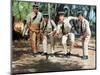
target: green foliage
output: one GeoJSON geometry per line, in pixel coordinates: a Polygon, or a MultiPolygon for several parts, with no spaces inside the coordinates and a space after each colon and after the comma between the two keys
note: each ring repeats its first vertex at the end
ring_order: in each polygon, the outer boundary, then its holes
{"type": "MultiPolygon", "coordinates": [[[[51,4],[50,3],[50,8],[48,8],[48,3],[40,3],[42,2],[38,3],[39,7],[39,11],[42,12],[43,15],[46,11],[48,14],[48,9],[50,9],[50,13],[51,19],[52,17],[55,21],[56,23],[55,17],[58,11],[57,12],[58,8],[61,9],[62,9],[62,6],[64,8],[65,16],[70,16],[68,15],[76,16],[79,10],[80,11],[83,13],[83,14],[85,18],[89,20],[92,32],[92,36],[95,36],[96,26],[96,7],[95,6],[81,5],[76,5],[72,4],[74,5],[70,4],[53,4],[55,3],[51,4]]],[[[32,10],[32,5],[35,3],[31,1],[31,2],[22,1],[12,0],[12,17],[13,15],[16,19],[25,20],[27,16],[32,10]]]]}
{"type": "Polygon", "coordinates": [[[29,2],[24,2],[18,1],[14,1],[12,5],[12,12],[13,16],[14,16],[18,19],[22,19],[22,20],[26,18],[27,14],[32,11],[32,7],[33,3],[29,2]]]}
{"type": "MultiPolygon", "coordinates": [[[[55,11],[59,8],[58,7],[62,5],[63,6],[65,6],[62,8],[67,7],[67,11],[65,8],[64,10],[66,15],[67,12],[67,15],[71,15],[76,16],[79,10],[83,13],[86,18],[92,23],[95,23],[96,21],[96,7],[94,6],[82,5],[78,5],[64,4],[50,4],[50,8],[48,8],[48,3],[40,3],[42,2],[38,3],[39,5],[39,11],[43,13],[46,12],[48,12],[48,9],[50,9],[50,12],[51,18],[54,18],[57,13],[57,11],[55,11]],[[93,15],[94,13],[94,17],[93,15]]],[[[12,3],[12,12],[13,16],[14,16],[18,19],[22,19],[22,20],[26,19],[26,17],[32,10],[32,5],[35,3],[31,1],[32,2],[20,1],[13,0],[12,3]]],[[[62,9],[61,7],[60,9],[62,9]]]]}

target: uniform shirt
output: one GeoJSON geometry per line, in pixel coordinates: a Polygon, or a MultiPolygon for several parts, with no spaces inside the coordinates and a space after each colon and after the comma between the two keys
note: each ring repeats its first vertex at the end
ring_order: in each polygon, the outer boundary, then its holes
{"type": "Polygon", "coordinates": [[[56,29],[56,25],[54,21],[52,20],[48,20],[47,25],[45,21],[42,21],[40,29],[41,28],[44,32],[45,33],[50,33],[52,31],[56,29]]]}
{"type": "Polygon", "coordinates": [[[35,23],[35,25],[39,25],[41,23],[42,15],[40,12],[38,12],[36,17],[36,14],[34,12],[30,12],[32,13],[28,14],[27,19],[27,24],[31,23],[30,22],[34,25],[35,23]]]}
{"type": "Polygon", "coordinates": [[[91,36],[91,31],[89,26],[89,22],[85,19],[83,19],[82,22],[82,32],[84,36],[91,36]]]}
{"type": "Polygon", "coordinates": [[[70,32],[72,27],[70,23],[70,20],[75,19],[76,20],[78,18],[70,16],[69,17],[65,17],[63,22],[58,22],[58,28],[57,26],[58,32],[60,31],[61,33],[61,30],[58,29],[63,25],[64,25],[63,29],[64,27],[63,31],[64,29],[64,33],[69,33],[70,32]]]}

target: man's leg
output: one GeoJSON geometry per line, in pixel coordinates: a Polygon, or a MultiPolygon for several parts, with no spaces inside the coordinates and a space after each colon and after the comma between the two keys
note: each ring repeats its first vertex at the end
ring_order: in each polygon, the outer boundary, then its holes
{"type": "Polygon", "coordinates": [[[69,44],[69,49],[68,53],[70,54],[71,51],[73,47],[75,39],[75,35],[73,33],[69,33],[69,37],[70,41],[69,40],[70,46],[69,44]]]}
{"type": "Polygon", "coordinates": [[[32,32],[31,36],[31,41],[30,39],[31,42],[31,46],[34,54],[35,52],[36,54],[36,33],[34,32],[32,32]]]}
{"type": "Polygon", "coordinates": [[[64,53],[66,56],[67,52],[67,37],[68,36],[64,35],[62,37],[62,44],[64,49],[64,53]]]}
{"type": "Polygon", "coordinates": [[[88,59],[88,46],[90,38],[91,37],[86,37],[83,41],[83,59],[88,59]]]}
{"type": "Polygon", "coordinates": [[[42,41],[43,47],[44,54],[47,54],[47,38],[44,34],[43,39],[43,43],[42,41]]]}
{"type": "Polygon", "coordinates": [[[50,35],[49,38],[50,36],[50,43],[51,53],[54,54],[55,43],[55,39],[54,36],[50,35]]]}
{"type": "Polygon", "coordinates": [[[40,33],[38,33],[40,32],[36,33],[36,48],[37,52],[39,52],[39,48],[40,40],[40,33]]]}

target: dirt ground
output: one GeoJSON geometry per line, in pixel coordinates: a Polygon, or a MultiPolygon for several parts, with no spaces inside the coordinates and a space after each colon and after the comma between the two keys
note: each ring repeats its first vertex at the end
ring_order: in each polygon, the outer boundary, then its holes
{"type": "MultiPolygon", "coordinates": [[[[12,72],[15,73],[26,73],[30,72],[28,73],[33,72],[33,73],[42,72],[47,72],[62,71],[78,70],[87,69],[95,69],[96,67],[96,60],[95,62],[96,58],[95,59],[96,55],[96,52],[95,39],[91,39],[89,45],[89,59],[87,60],[83,60],[81,59],[82,53],[82,46],[80,41],[78,40],[76,40],[78,46],[73,48],[71,52],[71,57],[69,58],[64,57],[63,54],[63,50],[62,46],[57,46],[55,50],[55,51],[57,54],[53,56],[50,55],[46,56],[39,54],[38,54],[35,56],[32,55],[31,49],[29,45],[29,41],[23,41],[17,42],[19,41],[14,41],[12,44],[12,72]]],[[[50,48],[48,46],[48,53],[50,53],[50,49],[49,51],[50,48]]],[[[40,44],[40,48],[42,51],[42,47],[40,44]]]]}

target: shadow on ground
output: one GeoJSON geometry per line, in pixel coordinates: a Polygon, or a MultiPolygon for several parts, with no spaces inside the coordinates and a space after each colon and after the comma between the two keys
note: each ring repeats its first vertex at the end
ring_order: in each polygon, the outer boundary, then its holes
{"type": "Polygon", "coordinates": [[[76,61],[69,60],[71,61],[67,60],[66,59],[66,63],[62,63],[64,64],[57,62],[50,62],[49,60],[45,61],[47,60],[41,60],[37,62],[34,64],[30,64],[21,66],[17,66],[14,70],[13,68],[13,72],[14,74],[19,73],[26,73],[30,72],[28,73],[33,72],[33,73],[42,72],[49,72],[62,71],[74,70],[78,70],[82,68],[82,65],[78,65],[80,64],[76,61]],[[68,62],[68,63],[67,64],[67,62],[68,62]]]}

